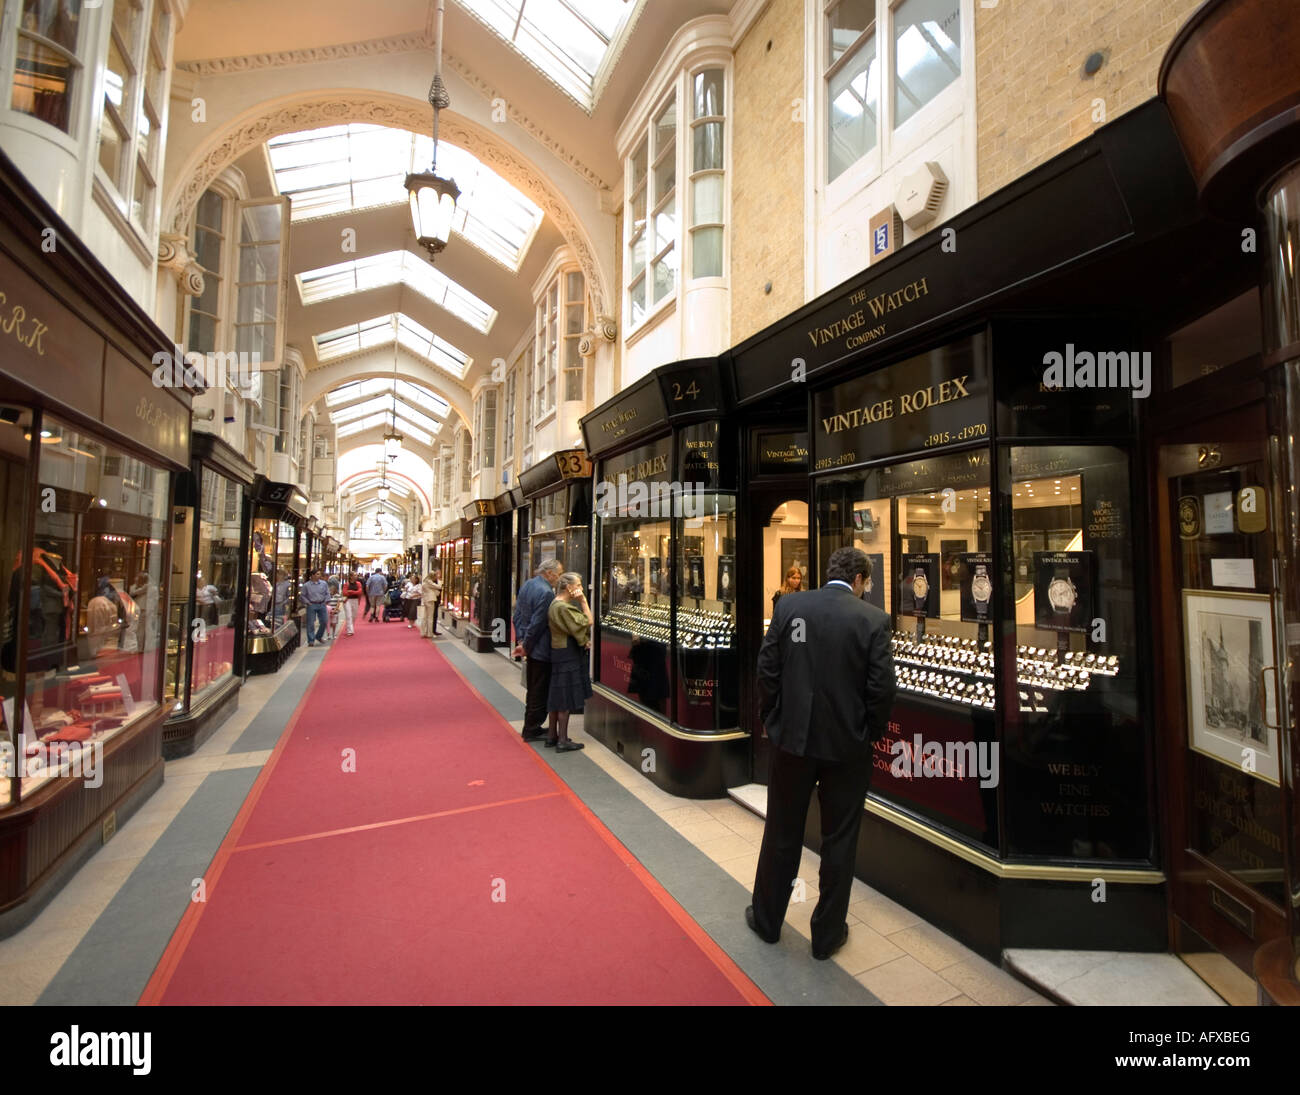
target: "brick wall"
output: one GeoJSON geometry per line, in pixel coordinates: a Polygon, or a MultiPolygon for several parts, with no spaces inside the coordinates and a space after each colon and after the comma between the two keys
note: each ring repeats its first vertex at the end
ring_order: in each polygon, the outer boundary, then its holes
{"type": "Polygon", "coordinates": [[[975,3],[979,198],[983,198],[1092,133],[1102,122],[1094,121],[1094,100],[1102,100],[1107,122],[1155,96],[1159,65],[1173,36],[1203,0],[1001,0],[991,8],[975,3]],[[1106,54],[1105,63],[1093,77],[1083,76],[1083,63],[1093,51],[1106,54]]]}
{"type": "Polygon", "coordinates": [[[735,50],[733,106],[730,113],[732,149],[730,266],[731,342],[735,344],[804,304],[804,124],[794,120],[794,101],[804,95],[804,0],[773,0],[735,50]]]}

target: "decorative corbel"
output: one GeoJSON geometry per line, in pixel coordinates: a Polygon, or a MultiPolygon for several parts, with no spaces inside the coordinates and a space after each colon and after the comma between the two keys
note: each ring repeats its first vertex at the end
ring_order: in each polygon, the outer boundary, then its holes
{"type": "Polygon", "coordinates": [[[188,237],[182,234],[172,233],[161,233],[158,250],[158,262],[160,266],[171,271],[183,293],[197,297],[203,293],[205,286],[204,272],[196,260],[196,256],[190,251],[188,237]]]}

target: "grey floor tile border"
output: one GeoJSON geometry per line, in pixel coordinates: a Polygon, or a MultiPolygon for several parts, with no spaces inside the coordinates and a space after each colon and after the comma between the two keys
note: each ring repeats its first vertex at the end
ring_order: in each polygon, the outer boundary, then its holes
{"type": "Polygon", "coordinates": [[[110,902],[37,1000],[37,1005],[134,1005],[142,992],[191,901],[194,880],[203,877],[262,768],[256,766],[209,773],[110,902]]]}
{"type": "Polygon", "coordinates": [[[229,750],[231,753],[252,752],[274,748],[283,733],[288,721],[306,693],[323,660],[323,655],[316,655],[315,647],[311,649],[286,676],[229,750]]]}
{"type": "MultiPolygon", "coordinates": [[[[774,1003],[786,1005],[878,1005],[882,1002],[834,962],[817,962],[811,958],[808,941],[787,924],[777,945],[768,945],[757,939],[744,923],[743,912],[751,893],[593,762],[581,754],[559,757],[534,745],[543,759],[688,913],[774,1003]]],[[[523,703],[477,664],[470,652],[458,644],[438,643],[439,650],[508,721],[517,721],[523,714],[523,703]]],[[[596,742],[590,748],[604,748],[596,742]]]]}

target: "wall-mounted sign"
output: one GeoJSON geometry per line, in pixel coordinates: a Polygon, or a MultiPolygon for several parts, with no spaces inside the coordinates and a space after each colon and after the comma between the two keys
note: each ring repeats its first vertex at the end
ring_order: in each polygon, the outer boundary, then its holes
{"type": "Polygon", "coordinates": [[[657,372],[669,418],[681,415],[720,412],[721,406],[717,365],[715,361],[711,360],[684,362],[663,368],[657,372]]]}
{"type": "Polygon", "coordinates": [[[591,461],[583,449],[572,449],[553,454],[557,466],[562,479],[578,478],[583,479],[589,479],[592,474],[592,468],[591,461]]]}
{"type": "Polygon", "coordinates": [[[870,238],[870,263],[876,263],[902,246],[902,220],[895,207],[891,204],[870,218],[869,224],[870,238]]]}
{"type": "Polygon", "coordinates": [[[668,420],[663,393],[656,377],[647,377],[581,420],[586,449],[589,453],[598,454],[616,447],[625,440],[644,434],[662,426],[668,420]]]}
{"type": "Polygon", "coordinates": [[[814,396],[813,472],[857,464],[885,456],[984,440],[990,435],[990,409],[985,340],[982,333],[891,366],[865,374],[814,396]]]}
{"type": "Polygon", "coordinates": [[[465,519],[472,521],[478,518],[496,515],[495,499],[476,499],[467,505],[464,511],[465,519]]]}
{"type": "Polygon", "coordinates": [[[110,345],[105,356],[102,422],[106,425],[176,464],[187,465],[190,458],[190,411],[170,390],[155,388],[150,375],[110,345]]]}

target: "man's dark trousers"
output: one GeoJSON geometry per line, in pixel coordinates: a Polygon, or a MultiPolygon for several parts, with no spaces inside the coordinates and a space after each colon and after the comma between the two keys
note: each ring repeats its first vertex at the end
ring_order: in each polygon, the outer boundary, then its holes
{"type": "Polygon", "coordinates": [[[783,922],[801,860],[804,833],[811,796],[816,784],[820,806],[822,843],[820,855],[819,899],[811,920],[813,953],[824,954],[840,943],[850,900],[858,838],[872,769],[871,755],[858,760],[829,761],[793,755],[778,748],[772,751],[768,790],[768,814],[754,887],[753,902],[756,927],[764,937],[775,939],[783,922]]]}
{"type": "MultiPolygon", "coordinates": [[[[548,660],[540,660],[528,655],[526,662],[526,697],[524,727],[530,730],[547,726],[548,710],[548,696],[551,677],[552,663],[548,660]]],[[[543,639],[549,642],[549,634],[543,639]]]]}

